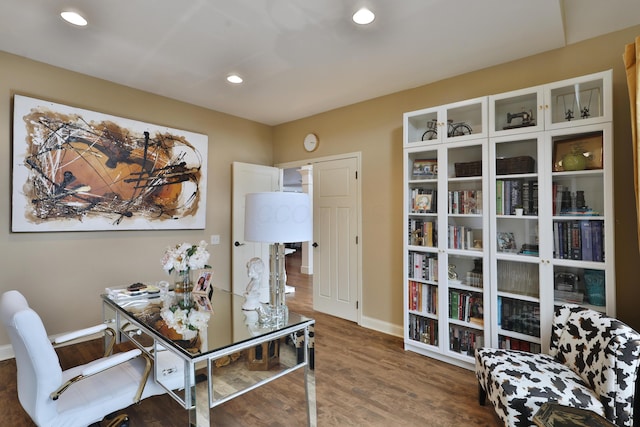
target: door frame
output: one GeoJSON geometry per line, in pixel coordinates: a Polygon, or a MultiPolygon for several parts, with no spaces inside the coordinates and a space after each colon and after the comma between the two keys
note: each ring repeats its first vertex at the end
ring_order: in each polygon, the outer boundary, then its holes
{"type": "MultiPolygon", "coordinates": [[[[357,324],[361,326],[363,309],[364,305],[362,287],[363,274],[362,273],[362,249],[363,245],[362,226],[362,152],[352,152],[303,160],[278,163],[273,165],[281,170],[291,168],[299,167],[328,161],[341,160],[349,158],[356,158],[357,169],[358,173],[358,179],[356,180],[357,192],[356,204],[357,208],[357,233],[358,237],[357,252],[357,261],[356,263],[358,272],[357,289],[357,298],[358,302],[357,317],[357,324]]],[[[314,202],[314,211],[317,205],[314,202]]],[[[314,218],[318,216],[314,212],[314,218]]]]}

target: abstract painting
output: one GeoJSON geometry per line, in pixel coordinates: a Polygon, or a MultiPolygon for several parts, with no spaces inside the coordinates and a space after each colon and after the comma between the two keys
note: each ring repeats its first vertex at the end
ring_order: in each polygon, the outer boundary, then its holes
{"type": "Polygon", "coordinates": [[[201,229],[205,227],[207,161],[208,139],[206,135],[164,127],[22,96],[14,95],[12,232],[25,232],[112,230],[201,229]]]}

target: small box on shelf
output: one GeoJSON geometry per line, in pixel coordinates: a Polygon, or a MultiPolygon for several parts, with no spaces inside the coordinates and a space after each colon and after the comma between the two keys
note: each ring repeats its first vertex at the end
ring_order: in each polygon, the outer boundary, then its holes
{"type": "Polygon", "coordinates": [[[482,161],[471,161],[473,162],[456,163],[454,164],[455,172],[455,177],[465,177],[482,176],[482,161]]]}

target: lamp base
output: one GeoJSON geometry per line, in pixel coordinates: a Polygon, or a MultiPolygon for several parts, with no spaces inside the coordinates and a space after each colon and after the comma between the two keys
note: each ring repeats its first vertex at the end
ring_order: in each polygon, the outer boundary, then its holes
{"type": "Polygon", "coordinates": [[[270,299],[269,304],[271,323],[282,324],[288,320],[288,309],[286,305],[285,292],[286,281],[285,262],[285,255],[284,244],[278,243],[270,244],[270,278],[269,282],[270,294],[270,299]]]}

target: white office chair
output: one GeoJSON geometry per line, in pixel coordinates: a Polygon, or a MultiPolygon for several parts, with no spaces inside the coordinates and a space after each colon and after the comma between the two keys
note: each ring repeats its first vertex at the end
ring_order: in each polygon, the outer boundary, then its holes
{"type": "MultiPolygon", "coordinates": [[[[29,306],[22,294],[17,291],[7,291],[0,298],[0,316],[9,334],[16,358],[18,395],[21,405],[38,426],[84,427],[100,421],[106,416],[129,406],[147,397],[164,393],[164,389],[148,377],[152,362],[137,349],[104,357],[95,361],[63,371],[57,355],[40,318],[29,306]]],[[[107,329],[105,324],[57,338],[56,343],[77,338],[86,333],[94,334],[99,331],[107,329]]],[[[112,420],[112,424],[129,425],[126,416],[119,416],[112,420]]]]}

